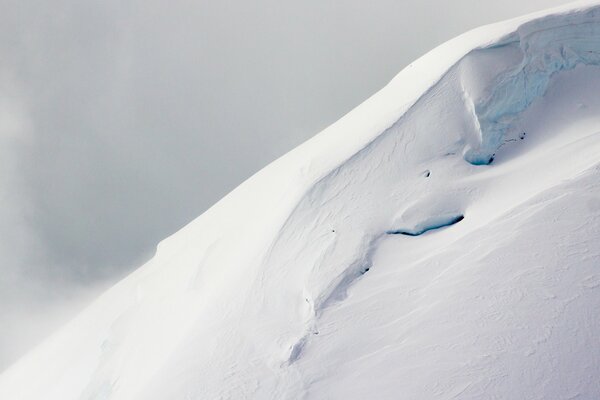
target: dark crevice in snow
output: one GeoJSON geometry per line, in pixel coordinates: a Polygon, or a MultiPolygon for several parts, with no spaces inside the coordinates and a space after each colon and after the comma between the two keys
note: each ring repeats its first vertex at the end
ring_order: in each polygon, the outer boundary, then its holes
{"type": "Polygon", "coordinates": [[[413,229],[402,229],[390,230],[385,233],[393,235],[401,234],[399,235],[417,236],[421,235],[426,232],[438,229],[456,224],[464,219],[464,215],[457,215],[455,216],[445,217],[441,217],[437,219],[430,220],[429,224],[424,225],[417,227],[413,229]]]}
{"type": "Polygon", "coordinates": [[[469,163],[472,163],[470,164],[478,166],[483,165],[489,165],[493,162],[495,158],[495,154],[492,154],[492,155],[486,158],[482,157],[477,159],[471,160],[469,160],[469,163]]]}

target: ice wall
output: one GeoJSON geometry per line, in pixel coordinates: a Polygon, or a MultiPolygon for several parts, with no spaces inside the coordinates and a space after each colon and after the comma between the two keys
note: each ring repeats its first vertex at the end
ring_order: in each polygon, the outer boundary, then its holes
{"type": "Polygon", "coordinates": [[[518,45],[522,53],[521,62],[497,75],[493,81],[486,96],[475,102],[475,111],[480,129],[480,144],[465,151],[465,159],[474,165],[487,164],[493,159],[493,154],[500,145],[517,116],[522,112],[536,99],[544,95],[554,75],[563,71],[572,69],[578,65],[600,65],[600,9],[594,8],[582,13],[564,16],[551,16],[530,22],[523,25],[505,41],[495,46],[479,51],[496,52],[503,46],[518,45]]]}

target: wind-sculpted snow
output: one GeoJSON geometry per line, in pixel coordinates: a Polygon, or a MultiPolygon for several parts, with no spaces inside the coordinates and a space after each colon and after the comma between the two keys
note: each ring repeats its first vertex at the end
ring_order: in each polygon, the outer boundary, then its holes
{"type": "MultiPolygon", "coordinates": [[[[387,223],[400,208],[429,195],[432,184],[416,174],[413,167],[442,156],[452,160],[454,156],[464,154],[465,159],[474,165],[489,164],[508,136],[521,134],[516,118],[536,99],[543,95],[558,72],[572,69],[579,65],[596,65],[600,59],[600,14],[598,7],[578,13],[546,17],[519,26],[516,32],[508,34],[489,45],[472,50],[459,60],[390,127],[352,157],[314,185],[288,219],[273,247],[273,262],[277,265],[292,263],[291,270],[316,269],[308,273],[307,291],[312,292],[314,304],[329,304],[347,283],[357,277],[367,255],[372,249],[373,237],[390,230],[387,223]],[[311,232],[296,254],[289,244],[292,239],[286,232],[311,232]],[[277,248],[282,245],[282,251],[290,261],[278,259],[277,248]],[[320,221],[319,226],[306,221],[320,221]],[[321,270],[322,264],[328,265],[327,270],[321,270]],[[311,254],[307,260],[303,253],[311,254]],[[317,260],[314,254],[321,254],[317,260]]],[[[468,188],[453,188],[436,202],[443,201],[449,208],[426,211],[415,227],[396,230],[416,234],[457,221],[463,215],[454,211],[469,201],[468,188]]],[[[436,192],[443,192],[444,183],[437,183],[436,192]]],[[[421,208],[426,210],[429,205],[423,204],[421,208]]]]}
{"type": "Polygon", "coordinates": [[[154,258],[104,294],[83,313],[0,376],[0,399],[106,399],[110,400],[199,399],[363,399],[600,398],[600,349],[596,332],[600,331],[600,287],[597,268],[600,262],[600,187],[596,184],[600,159],[600,128],[599,7],[587,2],[477,29],[436,48],[400,72],[389,85],[326,130],[253,176],[185,228],[160,243],[154,258]]]}
{"type": "Polygon", "coordinates": [[[516,65],[506,69],[493,78],[489,92],[484,98],[476,100],[475,111],[481,133],[481,146],[468,150],[464,157],[473,164],[487,164],[493,160],[493,154],[502,143],[507,133],[511,128],[516,117],[522,112],[536,99],[544,95],[552,79],[557,73],[575,68],[578,65],[600,65],[600,11],[596,8],[580,14],[568,16],[551,16],[524,24],[506,40],[490,48],[478,51],[494,52],[503,46],[518,46],[521,53],[521,61],[516,65]]]}

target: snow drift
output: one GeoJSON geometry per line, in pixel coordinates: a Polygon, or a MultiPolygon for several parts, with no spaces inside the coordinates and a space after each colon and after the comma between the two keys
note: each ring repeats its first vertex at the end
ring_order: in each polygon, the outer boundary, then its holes
{"type": "Polygon", "coordinates": [[[154,258],[108,291],[71,322],[0,376],[0,399],[364,399],[597,398],[600,394],[600,262],[600,6],[590,1],[473,30],[446,43],[411,64],[378,93],[317,136],[260,171],[179,232],[159,244],[154,258]]]}

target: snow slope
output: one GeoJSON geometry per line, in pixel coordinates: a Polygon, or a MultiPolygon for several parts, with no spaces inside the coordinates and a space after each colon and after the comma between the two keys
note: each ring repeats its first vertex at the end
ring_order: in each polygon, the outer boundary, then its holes
{"type": "Polygon", "coordinates": [[[588,1],[478,29],[451,40],[408,66],[390,84],[323,132],[257,173],[193,222],[159,244],[154,258],[109,290],[71,322],[0,376],[0,399],[455,399],[507,398],[552,399],[600,398],[600,165],[600,3],[588,1]]]}

